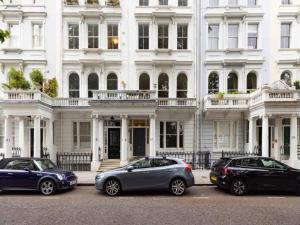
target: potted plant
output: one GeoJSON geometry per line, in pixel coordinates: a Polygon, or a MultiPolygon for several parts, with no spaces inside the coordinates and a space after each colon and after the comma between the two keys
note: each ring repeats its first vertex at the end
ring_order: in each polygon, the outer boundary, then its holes
{"type": "Polygon", "coordinates": [[[1,85],[6,89],[10,89],[8,90],[15,89],[27,90],[31,87],[29,82],[25,79],[24,74],[22,70],[18,70],[14,68],[11,68],[8,73],[9,79],[8,77],[9,82],[1,85]]]}

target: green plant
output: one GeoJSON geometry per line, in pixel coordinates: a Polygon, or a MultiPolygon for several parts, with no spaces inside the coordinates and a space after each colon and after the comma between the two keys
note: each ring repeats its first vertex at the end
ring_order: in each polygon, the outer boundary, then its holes
{"type": "Polygon", "coordinates": [[[87,0],[87,4],[93,4],[98,5],[99,3],[99,1],[97,0],[87,0]]]}
{"type": "Polygon", "coordinates": [[[215,94],[214,95],[214,99],[218,100],[222,100],[224,98],[224,94],[226,93],[222,92],[219,92],[215,94]]]}
{"type": "Polygon", "coordinates": [[[297,80],[293,83],[295,87],[298,91],[300,88],[300,81],[298,80],[297,80]]]}
{"type": "MultiPolygon", "coordinates": [[[[4,30],[0,29],[0,42],[3,43],[6,39],[10,37],[10,32],[8,30],[4,30]]],[[[0,0],[1,3],[3,3],[3,0],[0,0]]]]}
{"type": "Polygon", "coordinates": [[[119,6],[120,5],[120,1],[118,0],[107,0],[107,5],[112,6],[119,6]]]}
{"type": "Polygon", "coordinates": [[[2,86],[7,89],[19,89],[26,90],[30,89],[30,84],[25,78],[22,70],[18,70],[14,68],[11,68],[8,73],[9,79],[8,77],[9,82],[7,84],[3,84],[2,86]]]}
{"type": "Polygon", "coordinates": [[[41,90],[42,90],[43,85],[44,81],[44,76],[42,72],[38,69],[33,69],[30,73],[30,78],[33,85],[36,89],[41,90]]]}
{"type": "Polygon", "coordinates": [[[56,79],[57,78],[55,78],[51,79],[47,80],[47,81],[44,85],[44,93],[51,97],[57,97],[58,93],[58,83],[56,79]]]}

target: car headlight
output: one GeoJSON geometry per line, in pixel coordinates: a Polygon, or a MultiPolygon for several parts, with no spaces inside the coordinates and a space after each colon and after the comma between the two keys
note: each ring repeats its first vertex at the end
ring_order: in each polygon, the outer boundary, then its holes
{"type": "Polygon", "coordinates": [[[57,178],[60,180],[64,180],[65,178],[64,174],[56,174],[57,178]]]}

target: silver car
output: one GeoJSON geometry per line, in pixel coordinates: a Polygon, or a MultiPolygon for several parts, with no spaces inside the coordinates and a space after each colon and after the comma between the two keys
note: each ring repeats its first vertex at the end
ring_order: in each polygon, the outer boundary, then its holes
{"type": "Polygon", "coordinates": [[[183,195],[186,189],[194,185],[194,177],[192,173],[192,167],[182,159],[161,157],[156,157],[152,158],[145,158],[131,163],[124,167],[97,174],[95,179],[96,189],[103,191],[110,196],[116,196],[122,191],[145,190],[152,190],[169,189],[171,193],[177,196],[183,195]]]}

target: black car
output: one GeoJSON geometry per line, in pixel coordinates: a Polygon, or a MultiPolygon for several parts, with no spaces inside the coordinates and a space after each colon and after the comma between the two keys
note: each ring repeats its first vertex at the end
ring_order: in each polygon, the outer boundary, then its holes
{"type": "Polygon", "coordinates": [[[232,194],[241,196],[252,190],[266,190],[287,191],[300,193],[300,170],[295,169],[271,158],[263,157],[238,157],[236,158],[222,158],[213,165],[210,175],[210,179],[213,184],[215,184],[222,189],[230,190],[232,194]]]}
{"type": "Polygon", "coordinates": [[[67,189],[72,188],[77,185],[77,177],[73,172],[69,171],[65,171],[58,168],[56,166],[52,161],[48,159],[30,158],[8,158],[0,160],[0,191],[7,190],[36,190],[40,191],[44,195],[49,195],[54,194],[56,190],[67,189]]]}

